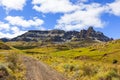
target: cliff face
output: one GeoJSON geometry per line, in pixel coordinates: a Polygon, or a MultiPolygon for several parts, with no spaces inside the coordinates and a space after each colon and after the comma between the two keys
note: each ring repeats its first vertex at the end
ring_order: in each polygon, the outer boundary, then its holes
{"type": "Polygon", "coordinates": [[[93,40],[104,41],[104,42],[112,40],[112,39],[106,36],[101,32],[98,32],[93,29],[93,27],[89,27],[88,30],[81,30],[80,32],[76,31],[67,31],[67,32],[63,30],[55,30],[45,31],[35,30],[31,30],[20,36],[16,37],[10,40],[13,41],[48,41],[55,42],[59,42],[74,41],[72,40],[76,41],[80,41],[88,39],[93,40]]]}

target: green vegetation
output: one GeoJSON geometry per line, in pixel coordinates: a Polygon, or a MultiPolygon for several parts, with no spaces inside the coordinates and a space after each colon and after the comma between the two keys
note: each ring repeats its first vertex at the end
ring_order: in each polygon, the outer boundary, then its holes
{"type": "Polygon", "coordinates": [[[30,49],[41,46],[42,43],[40,42],[28,42],[21,41],[17,42],[9,42],[5,43],[17,49],[22,50],[26,49],[30,49]]]}
{"type": "Polygon", "coordinates": [[[1,58],[0,63],[0,79],[7,80],[24,80],[25,69],[26,68],[22,65],[21,60],[16,53],[11,53],[5,56],[2,54],[0,54],[0,60],[1,58]]]}
{"type": "Polygon", "coordinates": [[[6,47],[2,47],[0,50],[0,80],[26,80],[24,78],[25,72],[25,68],[23,64],[22,65],[22,61],[15,50],[13,50],[8,46],[5,44],[1,42],[0,46],[4,46],[6,47]],[[9,51],[8,49],[9,47],[9,51]]]}
{"type": "Polygon", "coordinates": [[[0,49],[9,50],[11,48],[9,46],[0,41],[0,49]]]}
{"type": "MultiPolygon", "coordinates": [[[[80,47],[75,47],[67,43],[68,44],[50,45],[44,46],[37,48],[23,50],[26,54],[35,58],[39,60],[41,60],[49,65],[53,68],[55,69],[66,76],[70,79],[81,80],[120,80],[120,65],[119,67],[120,59],[120,40],[115,40],[117,41],[113,41],[104,43],[95,43],[90,46],[85,46],[82,44],[85,47],[78,46],[80,47]]],[[[72,43],[70,44],[75,44],[73,43],[72,43]]],[[[81,44],[76,45],[77,46],[81,44]]]]}
{"type": "MultiPolygon", "coordinates": [[[[95,42],[87,43],[86,41],[78,42],[72,42],[57,44],[50,44],[52,43],[47,44],[39,42],[10,42],[6,43],[6,44],[18,49],[20,49],[20,52],[24,54],[22,55],[30,56],[41,61],[42,61],[47,64],[51,67],[58,71],[64,75],[68,78],[68,80],[109,80],[120,80],[120,40],[116,40],[114,41],[97,43],[95,42]]],[[[0,54],[0,66],[3,66],[1,67],[0,68],[0,77],[2,72],[4,75],[8,77],[8,75],[10,76],[14,76],[14,78],[19,79],[23,78],[24,73],[25,71],[20,59],[18,59],[18,55],[20,55],[15,53],[18,51],[13,50],[12,54],[10,55],[0,54]],[[9,58],[5,58],[5,56],[9,56],[9,58]],[[1,70],[2,68],[3,70],[3,71],[1,70]],[[7,62],[7,67],[6,65],[7,62]],[[9,62],[9,66],[8,64],[9,62]]],[[[8,52],[8,51],[12,52],[9,50],[5,50],[2,49],[1,51],[6,53],[6,51],[8,52]]]]}

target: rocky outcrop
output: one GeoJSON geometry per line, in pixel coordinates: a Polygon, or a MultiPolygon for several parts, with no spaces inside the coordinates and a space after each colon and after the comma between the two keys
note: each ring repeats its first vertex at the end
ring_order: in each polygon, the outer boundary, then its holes
{"type": "Polygon", "coordinates": [[[79,41],[89,39],[91,40],[104,41],[104,42],[112,40],[112,39],[106,36],[101,32],[98,32],[93,29],[93,27],[89,27],[88,30],[81,30],[80,32],[76,31],[67,31],[67,32],[63,30],[54,30],[46,31],[48,30],[44,31],[36,30],[31,30],[20,36],[16,37],[10,40],[13,41],[45,41],[56,42],[60,42],[73,41],[71,40],[77,41],[75,40],[79,41]]]}
{"type": "Polygon", "coordinates": [[[95,40],[107,42],[108,41],[113,40],[113,39],[106,36],[101,32],[97,31],[94,30],[93,27],[89,27],[88,30],[81,30],[80,34],[78,35],[80,35],[80,39],[84,39],[82,40],[87,39],[95,40]]]}

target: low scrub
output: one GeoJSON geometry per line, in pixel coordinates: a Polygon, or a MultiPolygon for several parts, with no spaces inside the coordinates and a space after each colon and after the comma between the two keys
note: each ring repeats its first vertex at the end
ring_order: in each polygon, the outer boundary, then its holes
{"type": "Polygon", "coordinates": [[[2,42],[0,42],[0,49],[8,50],[11,49],[10,47],[2,42]]]}
{"type": "Polygon", "coordinates": [[[0,62],[0,80],[26,80],[24,78],[25,72],[25,68],[22,64],[21,60],[17,54],[15,53],[10,53],[5,56],[2,56],[0,58],[2,57],[2,60],[0,60],[1,64],[0,62]]]}

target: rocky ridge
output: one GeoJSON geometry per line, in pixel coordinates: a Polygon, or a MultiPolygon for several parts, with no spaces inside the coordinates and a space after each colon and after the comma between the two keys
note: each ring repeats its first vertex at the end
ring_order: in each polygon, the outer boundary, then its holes
{"type": "Polygon", "coordinates": [[[49,42],[47,41],[54,42],[60,42],[75,41],[82,41],[88,39],[97,41],[101,41],[106,42],[112,40],[112,39],[106,36],[101,32],[97,31],[94,30],[93,27],[90,27],[86,30],[81,30],[80,32],[78,31],[71,31],[57,30],[51,30],[47,31],[49,30],[44,31],[38,30],[31,30],[19,36],[12,39],[10,40],[13,41],[40,41],[49,42]]]}

